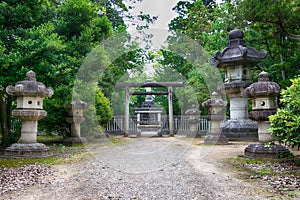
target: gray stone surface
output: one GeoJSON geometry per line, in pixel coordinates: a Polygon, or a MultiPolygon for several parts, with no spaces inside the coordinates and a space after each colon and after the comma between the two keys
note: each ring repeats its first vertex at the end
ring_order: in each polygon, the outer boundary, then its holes
{"type": "Polygon", "coordinates": [[[253,158],[272,158],[270,159],[279,158],[286,158],[290,156],[291,156],[290,151],[285,147],[281,145],[275,144],[269,145],[271,146],[267,146],[263,143],[259,143],[261,144],[251,144],[245,148],[245,149],[244,153],[246,157],[253,158]]]}
{"type": "Polygon", "coordinates": [[[244,119],[242,120],[228,120],[224,122],[221,123],[220,126],[222,130],[222,134],[231,141],[258,141],[258,123],[255,121],[253,121],[248,119],[244,119]]]}
{"type": "Polygon", "coordinates": [[[49,147],[41,143],[33,143],[29,144],[19,143],[15,143],[5,149],[4,156],[4,157],[17,158],[38,158],[45,157],[49,156],[49,147]]]}
{"type": "Polygon", "coordinates": [[[209,114],[208,119],[211,123],[210,130],[205,138],[204,143],[207,144],[228,144],[228,139],[222,134],[220,126],[220,122],[224,119],[224,108],[227,104],[228,103],[217,96],[219,95],[215,92],[212,93],[212,98],[202,103],[203,106],[209,108],[209,114]]]}
{"type": "Polygon", "coordinates": [[[277,97],[280,92],[280,88],[278,84],[274,82],[269,81],[268,74],[267,72],[260,72],[258,81],[252,84],[244,90],[244,96],[252,98],[252,107],[253,111],[249,113],[251,118],[258,121],[258,137],[260,144],[252,144],[248,146],[245,150],[245,155],[249,157],[260,158],[266,157],[267,158],[277,158],[284,155],[280,154],[289,154],[289,150],[284,147],[280,145],[274,144],[275,136],[270,133],[269,129],[270,127],[269,116],[276,113],[277,105],[277,97]],[[270,143],[267,145],[265,144],[270,143]]]}

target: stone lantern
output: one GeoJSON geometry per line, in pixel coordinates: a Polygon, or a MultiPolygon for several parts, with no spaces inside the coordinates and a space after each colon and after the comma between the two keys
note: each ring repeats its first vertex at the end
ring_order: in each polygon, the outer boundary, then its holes
{"type": "Polygon", "coordinates": [[[79,100],[75,100],[77,101],[74,101],[69,105],[65,108],[69,111],[68,112],[69,115],[66,119],[67,122],[71,124],[71,138],[69,138],[65,141],[67,142],[78,143],[83,143],[87,142],[86,138],[82,137],[81,138],[80,124],[85,121],[85,117],[83,115],[83,110],[87,108],[88,106],[89,105],[85,102],[79,100]]]}
{"type": "Polygon", "coordinates": [[[247,141],[257,140],[257,122],[248,119],[248,99],[242,96],[242,91],[251,84],[252,80],[250,68],[260,62],[264,57],[265,59],[267,53],[265,50],[259,51],[251,47],[248,47],[244,39],[244,35],[242,31],[237,29],[230,32],[229,35],[229,42],[227,47],[220,52],[216,52],[211,60],[211,64],[219,68],[225,69],[225,79],[224,84],[219,86],[218,90],[223,93],[226,94],[230,101],[230,120],[220,124],[224,135],[231,140],[243,141],[247,141]]]}
{"type": "Polygon", "coordinates": [[[26,73],[26,80],[17,82],[15,86],[7,86],[6,91],[9,95],[17,97],[17,105],[16,109],[12,111],[12,116],[16,117],[22,121],[21,136],[18,143],[13,144],[5,150],[5,156],[18,157],[42,157],[47,156],[47,151],[50,149],[43,144],[37,142],[37,132],[38,120],[39,120],[47,116],[47,112],[43,108],[43,97],[49,97],[53,95],[53,88],[46,88],[44,84],[36,81],[35,74],[32,70],[26,73]]]}
{"type": "Polygon", "coordinates": [[[270,128],[269,117],[271,115],[275,115],[277,107],[277,96],[279,95],[280,89],[279,85],[277,83],[269,81],[268,74],[267,72],[262,72],[259,74],[259,78],[258,82],[252,84],[244,90],[244,95],[247,97],[252,98],[252,110],[248,116],[252,119],[258,121],[258,137],[260,144],[250,144],[245,150],[245,154],[247,157],[258,158],[274,158],[279,157],[280,154],[285,153],[289,153],[289,150],[283,146],[274,144],[274,135],[272,135],[268,129],[270,128]],[[271,143],[271,145],[267,147],[266,143],[271,143]]]}
{"type": "Polygon", "coordinates": [[[218,99],[218,94],[215,92],[212,93],[212,98],[202,103],[203,106],[209,108],[209,112],[208,119],[211,123],[211,127],[210,131],[206,137],[205,136],[204,143],[207,144],[228,144],[228,140],[222,133],[221,135],[220,122],[225,119],[224,118],[224,111],[223,113],[224,108],[227,104],[227,102],[219,98],[218,99]]]}
{"type": "Polygon", "coordinates": [[[187,116],[188,114],[189,120],[189,130],[190,130],[188,134],[186,135],[189,136],[196,136],[197,134],[198,128],[199,118],[201,111],[198,110],[200,109],[197,109],[195,105],[192,105],[192,108],[187,110],[185,113],[187,116]]]}

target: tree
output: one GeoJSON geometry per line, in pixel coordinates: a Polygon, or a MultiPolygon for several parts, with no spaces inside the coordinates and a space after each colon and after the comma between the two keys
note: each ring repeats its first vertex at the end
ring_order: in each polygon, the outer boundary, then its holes
{"type": "Polygon", "coordinates": [[[1,85],[0,101],[1,107],[1,133],[3,137],[2,145],[7,145],[12,142],[10,139],[10,116],[13,99],[4,92],[7,85],[14,85],[18,80],[23,80],[26,72],[30,69],[36,72],[38,81],[42,82],[48,87],[53,87],[55,92],[53,98],[45,100],[44,107],[48,112],[48,118],[41,120],[39,128],[49,131],[66,131],[67,124],[64,119],[67,114],[63,106],[71,102],[71,91],[78,70],[86,54],[104,38],[111,34],[111,23],[106,16],[102,16],[98,15],[99,5],[86,0],[76,1],[72,0],[68,0],[61,2],[43,0],[37,2],[36,1],[2,1],[0,4],[1,9],[0,14],[0,25],[2,28],[0,33],[1,73],[0,83],[1,85]],[[75,27],[72,26],[78,22],[82,23],[75,27]]]}
{"type": "Polygon", "coordinates": [[[235,18],[240,22],[241,28],[245,28],[246,32],[245,34],[249,41],[249,44],[268,50],[268,57],[265,59],[257,70],[263,70],[268,71],[272,79],[280,84],[283,89],[289,85],[290,85],[290,79],[295,77],[299,72],[297,67],[300,63],[299,57],[300,39],[300,2],[295,0],[271,1],[264,0],[259,3],[252,0],[238,0],[236,3],[235,18]]]}
{"type": "Polygon", "coordinates": [[[275,115],[269,117],[271,124],[271,133],[274,134],[277,140],[288,145],[294,146],[300,143],[300,125],[299,127],[300,121],[300,76],[297,78],[292,80],[292,85],[287,88],[281,91],[281,95],[280,102],[282,107],[278,109],[275,115]]]}
{"type": "MultiPolygon", "coordinates": [[[[52,5],[51,5],[50,1],[44,0],[36,2],[23,0],[21,1],[0,1],[0,24],[1,28],[0,33],[0,55],[1,77],[0,82],[1,88],[0,97],[1,113],[0,122],[2,138],[2,144],[7,146],[10,142],[10,116],[13,99],[5,93],[6,86],[15,84],[18,80],[23,80],[25,75],[24,71],[26,71],[25,67],[31,67],[18,64],[26,59],[22,59],[23,55],[34,58],[35,53],[27,54],[28,53],[26,48],[21,48],[21,46],[31,47],[36,45],[35,40],[26,38],[24,42],[21,40],[29,34],[35,36],[42,33],[41,29],[34,28],[39,25],[47,22],[53,15],[52,5]],[[34,35],[34,29],[38,32],[34,35]],[[32,31],[28,31],[30,28],[32,31]]],[[[55,41],[59,40],[55,34],[51,35],[44,34],[44,38],[49,37],[37,51],[46,46],[50,41],[55,40],[55,41]]]]}

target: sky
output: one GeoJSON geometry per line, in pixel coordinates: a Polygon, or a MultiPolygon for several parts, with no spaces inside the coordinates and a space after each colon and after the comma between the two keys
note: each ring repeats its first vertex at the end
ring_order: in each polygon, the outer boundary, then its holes
{"type": "Polygon", "coordinates": [[[168,24],[171,20],[177,16],[175,12],[171,9],[177,4],[178,0],[144,0],[136,6],[135,10],[141,10],[146,13],[148,13],[153,16],[158,16],[158,20],[151,26],[154,28],[168,29],[168,24]]]}
{"type": "MultiPolygon", "coordinates": [[[[153,42],[154,47],[159,48],[160,46],[167,37],[168,35],[168,25],[172,19],[174,19],[177,15],[178,14],[171,9],[175,7],[175,5],[181,0],[142,0],[141,2],[137,1],[135,3],[125,4],[134,6],[134,8],[130,11],[135,15],[139,14],[140,11],[143,11],[143,13],[150,14],[150,16],[158,16],[158,18],[155,22],[155,23],[150,25],[149,32],[154,35],[153,36],[152,42],[153,42]]],[[[129,26],[129,30],[134,30],[135,28],[136,27],[129,26]]],[[[217,0],[217,3],[219,3],[223,0],[217,0]]]]}
{"type": "MultiPolygon", "coordinates": [[[[151,23],[148,32],[152,34],[153,34],[152,43],[153,41],[153,47],[155,48],[159,48],[163,42],[164,42],[168,35],[168,25],[172,19],[174,19],[177,15],[172,9],[176,4],[179,0],[142,0],[142,2],[137,2],[131,5],[135,6],[134,7],[130,12],[136,15],[141,11],[146,14],[148,14],[151,16],[158,16],[158,18],[152,25],[151,23]]],[[[129,30],[135,31],[135,27],[133,26],[129,26],[129,30]]]]}

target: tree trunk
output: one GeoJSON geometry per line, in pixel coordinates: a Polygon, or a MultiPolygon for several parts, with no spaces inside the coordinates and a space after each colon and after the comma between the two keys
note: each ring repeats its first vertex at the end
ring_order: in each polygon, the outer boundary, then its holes
{"type": "Polygon", "coordinates": [[[11,114],[10,113],[11,104],[12,102],[11,97],[7,97],[9,98],[7,99],[9,104],[6,103],[5,100],[3,92],[3,90],[0,90],[0,133],[2,136],[2,140],[1,144],[2,146],[6,146],[10,144],[10,118],[11,114]]]}
{"type": "MultiPolygon", "coordinates": [[[[283,45],[283,37],[284,36],[280,35],[280,55],[279,53],[280,58],[280,62],[283,63],[283,57],[282,53],[283,45]]],[[[283,68],[282,69],[281,73],[282,79],[283,80],[285,80],[285,72],[283,68]]]]}

